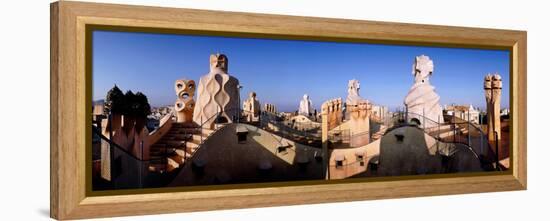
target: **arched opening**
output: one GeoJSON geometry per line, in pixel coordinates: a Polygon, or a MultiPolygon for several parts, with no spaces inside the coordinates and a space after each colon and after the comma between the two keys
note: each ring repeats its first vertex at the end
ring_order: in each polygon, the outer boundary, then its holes
{"type": "Polygon", "coordinates": [[[229,122],[227,118],[224,116],[219,116],[218,118],[217,116],[216,123],[227,123],[229,122]]]}
{"type": "Polygon", "coordinates": [[[189,98],[189,94],[185,92],[186,93],[182,93],[180,97],[183,99],[185,99],[189,98]]]}
{"type": "Polygon", "coordinates": [[[411,124],[418,126],[422,125],[421,124],[420,120],[416,118],[413,118],[410,120],[411,124]]]}
{"type": "Polygon", "coordinates": [[[368,162],[368,170],[369,170],[371,174],[376,175],[378,170],[379,162],[379,155],[375,155],[377,156],[373,156],[368,162]]]}

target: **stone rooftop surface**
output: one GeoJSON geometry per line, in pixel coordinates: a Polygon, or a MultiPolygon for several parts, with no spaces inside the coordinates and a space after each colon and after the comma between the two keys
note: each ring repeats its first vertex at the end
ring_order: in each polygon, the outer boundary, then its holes
{"type": "Polygon", "coordinates": [[[321,162],[316,161],[314,156],[321,153],[321,149],[307,146],[283,138],[252,125],[231,123],[222,128],[206,140],[203,146],[198,149],[194,157],[203,159],[205,163],[204,168],[204,174],[198,176],[190,164],[185,164],[170,186],[209,185],[223,183],[247,183],[304,180],[321,180],[326,177],[321,162]],[[238,143],[235,131],[247,131],[247,141],[238,143]],[[284,152],[279,152],[280,145],[286,147],[284,152]],[[224,178],[223,182],[217,177],[221,173],[224,178]]]}

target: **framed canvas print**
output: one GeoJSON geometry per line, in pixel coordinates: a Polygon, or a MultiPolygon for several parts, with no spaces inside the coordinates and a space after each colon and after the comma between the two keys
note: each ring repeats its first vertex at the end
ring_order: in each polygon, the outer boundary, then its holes
{"type": "Polygon", "coordinates": [[[51,3],[51,216],[58,219],[69,219],[344,201],[517,190],[526,189],[526,31],[439,26],[243,13],[72,2],[51,3]]]}

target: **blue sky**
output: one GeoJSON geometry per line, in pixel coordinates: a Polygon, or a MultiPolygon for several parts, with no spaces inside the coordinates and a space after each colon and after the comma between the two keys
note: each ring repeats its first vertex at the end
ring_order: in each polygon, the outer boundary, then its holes
{"type": "Polygon", "coordinates": [[[462,49],[435,47],[397,46],[376,44],[303,41],[216,37],[162,34],[134,33],[103,31],[93,31],[93,100],[104,99],[107,91],[116,83],[122,90],[140,91],[148,96],[150,103],[154,106],[173,105],[175,100],[174,81],[183,78],[194,79],[198,84],[199,77],[209,72],[209,55],[217,52],[226,54],[229,59],[229,73],[237,78],[243,86],[241,96],[244,100],[250,91],[256,92],[261,103],[273,103],[282,111],[293,111],[298,109],[300,99],[305,93],[309,94],[317,110],[324,100],[347,96],[347,84],[349,79],[358,79],[361,85],[360,95],[376,104],[387,106],[392,110],[403,105],[403,100],[414,81],[411,70],[414,57],[423,54],[429,56],[435,63],[434,73],[430,80],[441,98],[441,104],[472,104],[485,110],[485,99],[483,93],[483,77],[488,73],[499,72],[503,78],[503,88],[502,107],[509,107],[509,52],[500,50],[462,49]]]}

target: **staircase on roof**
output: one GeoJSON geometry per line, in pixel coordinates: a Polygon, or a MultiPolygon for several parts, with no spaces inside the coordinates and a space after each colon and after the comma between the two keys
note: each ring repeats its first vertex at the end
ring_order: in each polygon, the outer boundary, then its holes
{"type": "MultiPolygon", "coordinates": [[[[215,130],[202,128],[194,124],[178,123],[172,123],[170,130],[157,142],[150,147],[150,161],[149,170],[161,173],[170,172],[180,167],[199,149],[202,144],[209,136],[215,132],[215,130]]],[[[216,128],[220,129],[217,124],[216,128]]]]}

